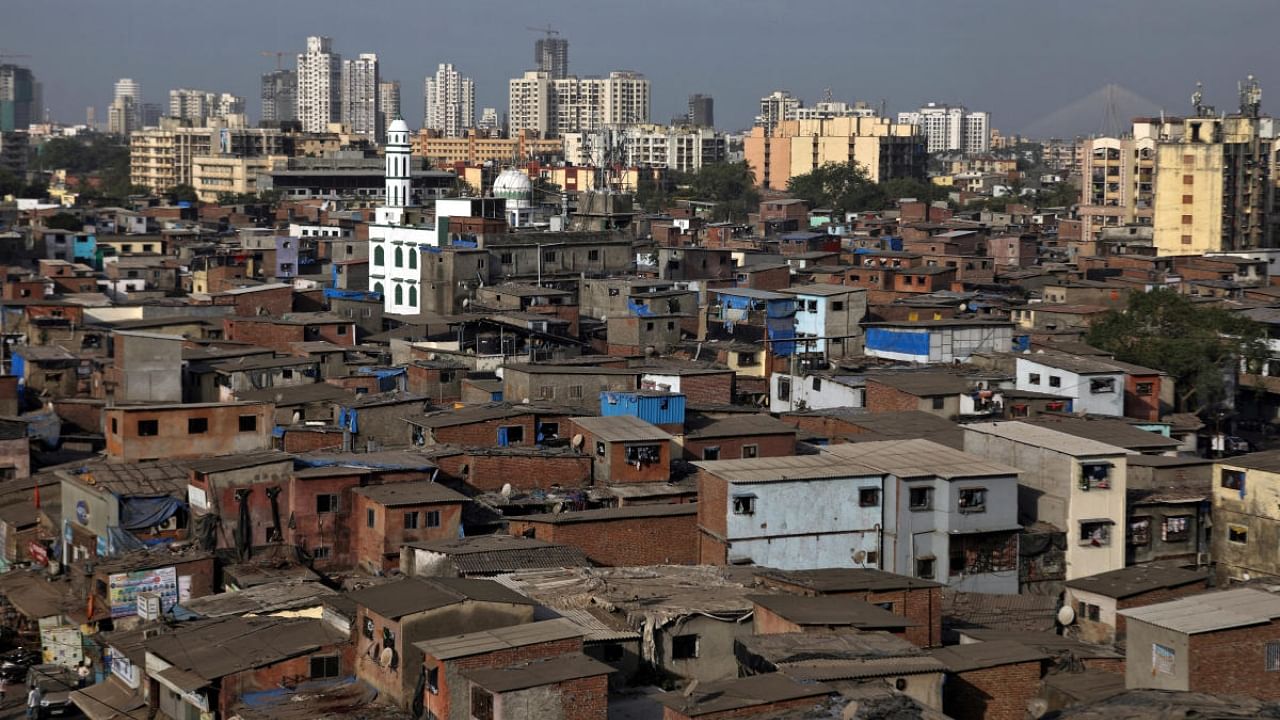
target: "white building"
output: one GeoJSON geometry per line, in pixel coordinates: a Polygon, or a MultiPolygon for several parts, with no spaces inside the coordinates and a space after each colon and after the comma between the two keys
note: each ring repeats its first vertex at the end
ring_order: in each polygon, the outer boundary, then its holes
{"type": "Polygon", "coordinates": [[[375,143],[383,137],[382,118],[379,111],[380,82],[378,56],[373,53],[361,53],[357,58],[343,61],[341,75],[341,121],[352,133],[363,136],[375,143]]]}
{"type": "Polygon", "coordinates": [[[424,113],[423,128],[441,133],[445,137],[462,137],[469,128],[473,127],[475,114],[474,81],[461,75],[452,64],[441,63],[434,76],[427,76],[424,85],[424,113]]]}
{"type": "Polygon", "coordinates": [[[629,71],[616,71],[603,78],[599,77],[552,79],[548,73],[540,71],[527,71],[523,77],[509,80],[509,128],[512,135],[526,129],[557,138],[571,132],[596,130],[609,126],[621,126],[648,122],[650,110],[650,81],[641,74],[629,71]]]}
{"type": "Polygon", "coordinates": [[[813,107],[797,107],[786,112],[785,120],[817,120],[841,117],[876,117],[878,113],[875,109],[862,102],[858,102],[851,105],[845,102],[831,101],[816,102],[813,107]]]}
{"type": "Polygon", "coordinates": [[[1013,324],[1008,322],[957,319],[923,322],[880,322],[869,325],[865,333],[865,354],[869,356],[920,364],[966,362],[974,353],[1007,352],[1012,348],[1013,324]]]}
{"type": "Polygon", "coordinates": [[[297,89],[296,93],[297,111],[296,116],[305,132],[327,132],[329,123],[341,121],[341,86],[342,68],[341,55],[332,52],[332,39],[324,36],[309,36],[306,52],[297,55],[297,89]]]}
{"type": "Polygon", "coordinates": [[[755,120],[755,125],[765,128],[765,135],[770,134],[775,126],[802,106],[802,102],[788,91],[778,90],[760,100],[760,113],[755,120]]]}
{"type": "Polygon", "coordinates": [[[628,166],[672,169],[684,172],[697,171],[705,165],[726,162],[728,141],[726,135],[708,127],[666,126],[648,124],[581,132],[564,133],[565,158],[568,162],[579,165],[599,167],[615,162],[623,162],[628,166]],[[610,157],[611,152],[620,152],[622,157],[610,157]]]}
{"type": "Polygon", "coordinates": [[[1050,393],[1070,398],[1070,411],[1079,414],[1093,414],[1117,417],[1124,417],[1126,373],[1103,359],[1050,352],[1039,352],[1016,356],[1016,386],[1018,390],[1050,393]]]}
{"type": "Polygon", "coordinates": [[[496,108],[490,107],[486,107],[482,109],[480,120],[476,126],[481,130],[490,131],[500,129],[498,112],[496,108]]]}
{"type": "Polygon", "coordinates": [[[397,118],[402,116],[401,109],[400,81],[380,81],[379,86],[379,110],[381,117],[382,128],[387,128],[397,118]]]}
{"type": "Polygon", "coordinates": [[[114,88],[113,99],[108,108],[108,132],[118,134],[127,134],[142,127],[140,87],[138,83],[130,78],[122,78],[115,83],[114,88]]]}
{"type": "Polygon", "coordinates": [[[990,120],[988,112],[970,111],[962,106],[939,105],[930,103],[916,111],[899,113],[897,122],[920,126],[927,139],[927,151],[931,153],[954,151],[969,153],[982,153],[990,151],[990,120]]]}
{"type": "Polygon", "coordinates": [[[770,413],[790,412],[800,410],[820,410],[838,408],[851,408],[856,409],[865,407],[865,377],[861,375],[838,374],[834,373],[806,375],[775,372],[770,377],[770,413]]]}
{"type": "Polygon", "coordinates": [[[218,93],[188,88],[180,88],[169,91],[168,117],[180,118],[200,123],[211,117],[219,117],[224,118],[232,114],[243,114],[245,110],[245,102],[243,98],[230,93],[218,93]]]}
{"type": "Polygon", "coordinates": [[[404,120],[397,118],[388,126],[385,153],[386,203],[376,209],[375,220],[369,227],[369,289],[383,294],[385,313],[410,315],[419,314],[421,306],[421,268],[425,253],[439,245],[439,235],[435,227],[410,224],[409,220],[412,203],[410,130],[404,120]]]}

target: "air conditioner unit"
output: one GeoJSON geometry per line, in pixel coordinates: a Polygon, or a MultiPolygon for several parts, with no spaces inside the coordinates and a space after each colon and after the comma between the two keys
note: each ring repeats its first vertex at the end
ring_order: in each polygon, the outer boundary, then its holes
{"type": "Polygon", "coordinates": [[[178,519],[176,515],[173,515],[166,519],[155,527],[155,530],[159,532],[172,531],[176,531],[178,528],[178,519]]]}

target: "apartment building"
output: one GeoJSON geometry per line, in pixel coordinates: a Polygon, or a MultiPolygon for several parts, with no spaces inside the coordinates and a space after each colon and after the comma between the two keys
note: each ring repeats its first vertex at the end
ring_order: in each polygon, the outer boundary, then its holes
{"type": "Polygon", "coordinates": [[[344,60],[341,66],[341,120],[350,132],[378,143],[383,137],[384,128],[379,107],[380,85],[378,56],[373,53],[362,53],[357,58],[344,60]]]}
{"type": "Polygon", "coordinates": [[[926,140],[919,126],[894,122],[881,117],[839,117],[829,119],[782,121],[768,133],[763,126],[754,127],[744,140],[744,155],[758,183],[764,189],[785,190],[791,177],[809,173],[825,164],[854,162],[865,169],[872,182],[881,182],[898,178],[924,178],[926,170],[926,140]]]}
{"type": "Polygon", "coordinates": [[[424,110],[423,129],[432,131],[442,137],[455,138],[464,136],[468,130],[474,126],[475,110],[475,92],[473,80],[457,71],[452,64],[440,63],[434,76],[427,76],[424,85],[424,110]]]}
{"type": "Polygon", "coordinates": [[[311,36],[307,38],[306,52],[297,54],[297,67],[296,116],[305,132],[326,132],[329,123],[341,121],[342,60],[339,54],[332,52],[332,39],[324,36],[311,36]]]}
{"type": "Polygon", "coordinates": [[[990,120],[988,112],[971,111],[962,106],[938,105],[932,102],[915,111],[899,113],[898,123],[919,126],[928,140],[927,149],[929,153],[953,152],[982,153],[990,151],[990,120]]]}
{"type": "Polygon", "coordinates": [[[1080,214],[1082,239],[1101,241],[1104,228],[1136,225],[1151,226],[1154,218],[1156,138],[1159,129],[1158,122],[1145,119],[1134,121],[1132,134],[1124,137],[1102,137],[1085,140],[1081,157],[1083,176],[1080,214]]]}
{"type": "Polygon", "coordinates": [[[296,70],[286,69],[280,69],[261,75],[261,85],[260,98],[262,103],[261,118],[264,122],[283,122],[297,119],[297,99],[298,77],[296,70]]]}
{"type": "Polygon", "coordinates": [[[555,80],[546,71],[528,71],[520,78],[511,79],[509,83],[509,130],[513,134],[522,130],[532,130],[548,136],[561,136],[566,133],[593,130],[612,125],[624,125],[649,122],[650,109],[650,82],[642,74],[629,71],[615,71],[604,77],[568,77],[555,80]]]}
{"type": "Polygon", "coordinates": [[[544,138],[534,131],[521,131],[506,138],[489,136],[472,128],[461,137],[439,137],[433,132],[423,132],[416,135],[413,142],[413,154],[426,159],[430,165],[438,167],[450,167],[460,164],[480,166],[490,163],[502,164],[533,159],[543,160],[564,157],[564,140],[557,138],[544,138]]]}
{"type": "MultiPolygon", "coordinates": [[[[146,186],[154,192],[165,192],[177,185],[195,185],[194,159],[215,156],[235,158],[257,158],[288,155],[288,140],[279,129],[249,128],[243,125],[243,116],[234,117],[228,121],[215,120],[202,127],[190,127],[177,120],[164,119],[159,128],[150,128],[133,132],[130,136],[130,178],[132,184],[146,186]]],[[[212,178],[215,173],[211,170],[205,176],[212,178]]]]}
{"type": "Polygon", "coordinates": [[[242,115],[245,111],[245,102],[243,98],[226,92],[220,93],[188,88],[177,88],[169,91],[168,117],[176,118],[201,123],[212,117],[224,118],[231,114],[242,115]]]}
{"type": "Polygon", "coordinates": [[[724,162],[728,155],[728,139],[726,135],[708,127],[668,126],[646,124],[619,128],[604,128],[592,131],[566,133],[563,138],[566,160],[574,164],[595,167],[601,167],[620,162],[630,167],[662,168],[686,172],[697,171],[705,165],[724,162]],[[622,157],[614,156],[620,148],[622,157]]]}

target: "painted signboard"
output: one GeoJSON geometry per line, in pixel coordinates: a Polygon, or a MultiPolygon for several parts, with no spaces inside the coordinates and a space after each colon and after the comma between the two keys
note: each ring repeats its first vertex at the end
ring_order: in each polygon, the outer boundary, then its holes
{"type": "Polygon", "coordinates": [[[127,617],[137,614],[137,594],[141,592],[157,592],[160,596],[163,609],[167,611],[179,601],[179,587],[175,567],[169,567],[108,575],[108,597],[113,618],[127,617]]]}

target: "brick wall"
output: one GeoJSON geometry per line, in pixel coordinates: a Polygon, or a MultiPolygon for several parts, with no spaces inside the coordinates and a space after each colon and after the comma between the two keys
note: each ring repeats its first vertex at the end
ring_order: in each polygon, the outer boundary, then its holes
{"type": "Polygon", "coordinates": [[[754,608],[753,615],[753,629],[755,635],[765,635],[804,632],[804,628],[791,621],[784,618],[770,610],[757,604],[754,608]]]}
{"type": "Polygon", "coordinates": [[[223,323],[224,337],[228,340],[248,342],[253,345],[275,349],[284,352],[289,352],[292,343],[304,341],[304,327],[300,325],[277,325],[272,323],[233,318],[224,318],[223,323]]]}
{"type": "MultiPolygon", "coordinates": [[[[819,698],[809,697],[785,701],[773,702],[765,702],[747,707],[717,712],[698,714],[695,720],[728,720],[734,718],[742,718],[764,716],[773,713],[781,713],[788,710],[800,710],[813,707],[820,702],[819,698]]],[[[664,707],[663,720],[693,720],[691,716],[669,707],[664,707]]]]}
{"type": "Polygon", "coordinates": [[[680,383],[681,393],[685,395],[688,404],[728,404],[733,402],[735,373],[730,372],[725,373],[688,375],[681,376],[680,383]]]}
{"type": "MultiPolygon", "coordinates": [[[[700,469],[695,472],[698,491],[698,522],[700,526],[719,538],[724,538],[727,534],[728,494],[726,481],[700,469]]],[[[709,559],[702,562],[711,562],[709,559]]]]}
{"type": "Polygon", "coordinates": [[[912,411],[920,409],[920,398],[876,381],[871,378],[867,378],[865,386],[865,407],[868,412],[912,411]]]}
{"type": "Polygon", "coordinates": [[[429,669],[433,667],[437,669],[437,692],[433,693],[429,687],[424,694],[424,708],[444,720],[455,716],[450,709],[455,704],[459,705],[459,716],[467,714],[470,683],[461,673],[469,670],[506,667],[513,665],[582,651],[582,637],[577,637],[498,650],[445,661],[430,656],[424,657],[424,665],[429,669]]]}
{"type": "Polygon", "coordinates": [[[415,394],[424,395],[436,403],[453,402],[461,399],[461,375],[464,371],[460,368],[443,370],[439,368],[430,368],[411,363],[406,366],[406,386],[408,391],[415,394]],[[445,383],[442,378],[443,372],[449,380],[445,383]]]}
{"type": "Polygon", "coordinates": [[[944,686],[943,708],[945,713],[956,720],[1024,720],[1027,716],[1027,702],[1038,695],[1041,676],[1041,664],[1038,660],[958,673],[950,676],[944,686]]]}
{"type": "Polygon", "coordinates": [[[637,566],[667,564],[689,565],[698,564],[699,549],[696,514],[674,516],[629,518],[556,524],[511,518],[509,522],[509,534],[520,536],[529,531],[538,539],[580,548],[594,563],[607,566],[637,566]]]}
{"type": "Polygon", "coordinates": [[[562,682],[557,685],[564,710],[564,720],[605,720],[608,716],[608,675],[601,675],[562,682]]]}
{"type": "Polygon", "coordinates": [[[335,655],[339,656],[339,679],[351,677],[354,673],[353,651],[350,645],[337,645],[319,647],[311,653],[281,661],[274,664],[224,677],[221,681],[218,702],[220,717],[231,717],[233,707],[243,695],[263,691],[275,691],[284,685],[310,680],[310,661],[312,656],[335,655]]]}
{"type": "Polygon", "coordinates": [[[853,598],[876,605],[891,603],[890,611],[906,618],[915,625],[907,626],[904,638],[915,645],[922,647],[942,646],[941,627],[941,587],[931,587],[882,591],[878,592],[860,591],[832,593],[818,593],[805,587],[785,582],[775,578],[759,578],[766,587],[800,595],[827,595],[853,598]]]}
{"type": "Polygon", "coordinates": [[[527,414],[501,419],[436,428],[431,432],[437,444],[454,444],[475,447],[488,447],[497,446],[498,428],[508,426],[519,426],[523,428],[524,438],[522,445],[535,445],[535,417],[527,414]]]}
{"type": "Polygon", "coordinates": [[[280,445],[281,450],[291,453],[304,453],[324,449],[338,448],[342,446],[343,436],[342,431],[304,430],[289,429],[284,432],[280,445]]]}
{"type": "Polygon", "coordinates": [[[464,461],[468,466],[468,472],[461,477],[470,485],[482,491],[500,491],[504,485],[510,483],[516,490],[549,489],[554,485],[565,487],[579,487],[591,484],[592,458],[586,455],[508,455],[475,453],[466,455],[464,461]]]}
{"type": "Polygon", "coordinates": [[[741,437],[704,438],[686,439],[683,447],[685,459],[702,460],[705,448],[714,446],[720,449],[719,458],[726,460],[743,458],[742,450],[744,446],[752,445],[756,446],[756,457],[782,457],[795,455],[795,434],[790,433],[783,435],[756,435],[741,437]]]}
{"type": "MultiPolygon", "coordinates": [[[[1265,648],[1267,643],[1280,641],[1280,624],[1274,621],[1266,625],[1192,635],[1189,639],[1189,691],[1222,694],[1240,694],[1264,700],[1280,699],[1280,680],[1275,672],[1267,672],[1265,668],[1265,648]]],[[[1141,649],[1131,648],[1135,653],[1141,649]]]]}
{"type": "Polygon", "coordinates": [[[353,534],[356,538],[354,564],[372,572],[387,572],[399,567],[399,550],[401,545],[408,542],[438,540],[457,538],[461,521],[462,503],[421,504],[409,506],[387,507],[359,493],[352,493],[354,511],[348,520],[353,526],[353,534]],[[409,530],[404,527],[404,513],[418,512],[418,528],[409,530]],[[440,513],[440,524],[435,527],[427,527],[426,514],[433,511],[440,513]],[[369,527],[368,514],[372,509],[374,520],[373,527],[369,527]]]}
{"type": "MultiPolygon", "coordinates": [[[[1116,605],[1118,610],[1133,608],[1162,603],[1205,592],[1206,587],[1205,583],[1201,582],[1174,588],[1165,588],[1118,600],[1116,605]]],[[[1126,624],[1126,617],[1117,614],[1115,630],[1118,638],[1122,638],[1125,632],[1126,624]]]]}

